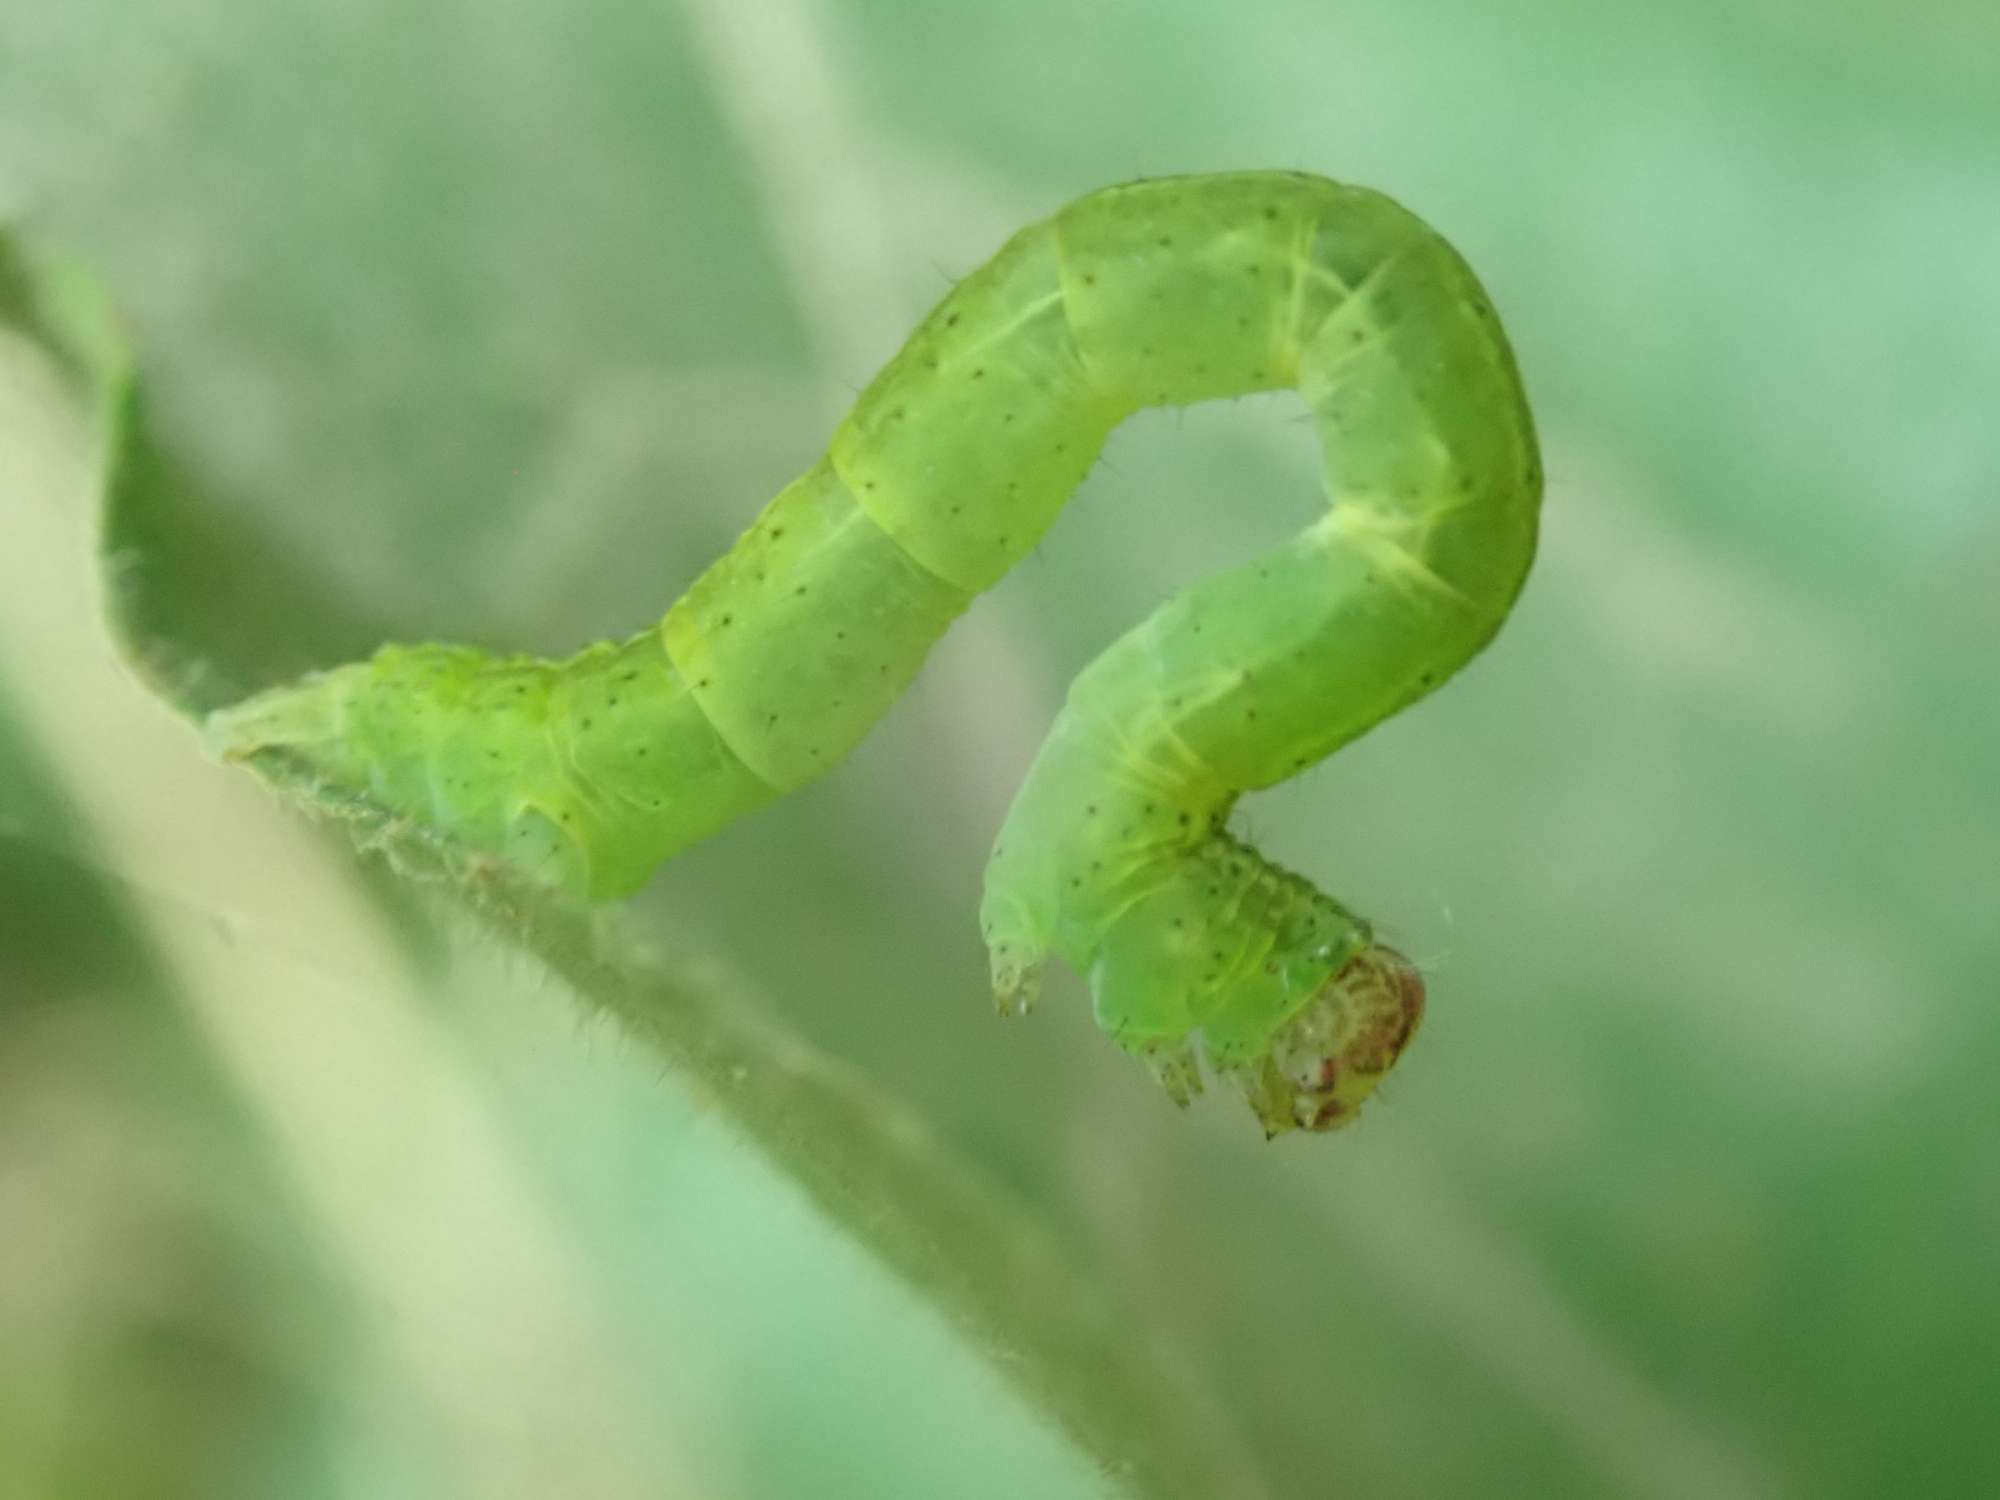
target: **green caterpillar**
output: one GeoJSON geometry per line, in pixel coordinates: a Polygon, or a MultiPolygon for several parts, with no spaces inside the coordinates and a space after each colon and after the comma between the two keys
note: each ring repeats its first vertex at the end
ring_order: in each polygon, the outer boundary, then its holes
{"type": "Polygon", "coordinates": [[[1353,914],[1225,831],[1236,798],[1298,773],[1437,686],[1490,641],[1523,584],[1535,546],[1542,473],[1524,392],[1492,307],[1461,257],[1422,222],[1385,196],[1302,173],[1254,172],[1143,181],[1092,193],[1024,231],[953,289],[855,403],[823,456],[647,632],[555,663],[434,644],[397,646],[212,714],[209,743],[230,759],[278,749],[329,783],[582,899],[627,895],[666,857],[828,770],[867,733],[954,618],[1037,543],[1119,422],[1138,408],[1296,387],[1318,425],[1332,510],[1266,557],[1193,585],[1113,645],[1078,677],[1003,827],[988,867],[981,921],[1002,1009],[1027,1009],[1051,955],[1088,977],[1100,1025],[1184,1102],[1201,1087],[1198,1059],[1240,1083],[1268,1133],[1344,1124],[1406,1045],[1424,1007],[1422,979],[1353,914]]]}

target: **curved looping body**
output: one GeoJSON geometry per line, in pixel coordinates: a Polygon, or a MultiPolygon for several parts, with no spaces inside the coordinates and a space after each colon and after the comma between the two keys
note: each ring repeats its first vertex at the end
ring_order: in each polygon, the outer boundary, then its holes
{"type": "Polygon", "coordinates": [[[1183,1100],[1200,1085],[1195,1052],[1240,1081],[1268,1131],[1342,1124],[1400,1051],[1422,1013],[1422,981],[1356,917],[1226,832],[1235,798],[1298,773],[1438,685],[1489,641],[1513,603],[1533,555],[1542,477],[1530,417],[1504,334],[1469,268],[1439,236],[1385,196],[1302,174],[1261,172],[1147,181],[1093,193],[1021,233],[949,294],[857,401],[823,457],[645,634],[555,664],[435,645],[398,647],[215,714],[210,740],[231,757],[279,748],[346,788],[589,899],[627,894],[671,853],[830,768],[870,729],[953,619],[1038,541],[1118,423],[1137,408],[1296,387],[1321,433],[1329,511],[1265,558],[1194,584],[1118,641],[1079,676],[995,843],[981,916],[1001,1005],[1025,1008],[1051,955],[1088,976],[1100,1024],[1183,1100]]]}

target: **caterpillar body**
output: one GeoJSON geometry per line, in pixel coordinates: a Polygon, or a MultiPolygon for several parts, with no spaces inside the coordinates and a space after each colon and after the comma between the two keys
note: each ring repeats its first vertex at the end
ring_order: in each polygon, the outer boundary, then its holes
{"type": "Polygon", "coordinates": [[[1110,647],[1078,677],[1002,828],[987,869],[981,924],[1002,1009],[1027,1009],[1046,961],[1058,955],[1088,979],[1099,1023],[1183,1101],[1200,1088],[1199,1060],[1239,1083],[1268,1132],[1344,1124],[1408,1042],[1425,1000],[1417,971],[1344,907],[1229,834],[1235,799],[1298,773],[1441,683],[1491,640],[1525,580],[1535,546],[1542,474],[1524,392],[1493,308],[1462,258],[1426,224],[1382,194],[1300,173],[1249,172],[1143,181],[1091,193],[1021,232],[945,297],[840,422],[828,449],[648,631],[556,663],[435,644],[397,646],[213,713],[209,744],[230,759],[280,751],[327,781],[581,899],[624,896],[673,853],[828,770],[868,732],[954,618],[1036,544],[1118,423],[1138,408],[1295,387],[1318,425],[1330,510],[1268,556],[1192,585],[1110,647]]]}

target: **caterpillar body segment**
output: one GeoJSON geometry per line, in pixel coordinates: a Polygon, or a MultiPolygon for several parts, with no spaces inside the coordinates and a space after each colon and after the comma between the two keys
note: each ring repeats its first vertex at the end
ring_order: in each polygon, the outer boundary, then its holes
{"type": "Polygon", "coordinates": [[[238,760],[274,748],[309,763],[323,780],[519,865],[550,885],[588,899],[616,898],[639,888],[664,859],[778,796],[727,746],[664,651],[658,630],[622,642],[593,645],[564,662],[494,657],[471,648],[434,644],[385,646],[368,660],[319,673],[213,713],[205,726],[210,747],[238,760]]]}

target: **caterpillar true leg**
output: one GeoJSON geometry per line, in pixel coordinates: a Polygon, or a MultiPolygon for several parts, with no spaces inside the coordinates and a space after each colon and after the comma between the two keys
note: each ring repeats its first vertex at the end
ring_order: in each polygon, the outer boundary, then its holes
{"type": "Polygon", "coordinates": [[[395,647],[213,715],[210,741],[232,758],[279,749],[341,786],[582,898],[611,898],[635,889],[664,857],[831,767],[867,732],[953,618],[1037,542],[1116,424],[1135,409],[1295,385],[1321,432],[1331,511],[1264,559],[1193,585],[1111,647],[1078,678],[996,842],[981,919],[1002,1004],[1025,1006],[1051,954],[1089,976],[1100,1023],[1183,1099],[1200,1085],[1195,1053],[1239,1080],[1268,1131],[1344,1123],[1406,1043],[1423,1009],[1421,979],[1348,911],[1226,832],[1235,798],[1295,774],[1438,685],[1491,639],[1524,580],[1534,548],[1541,479],[1532,424],[1505,337],[1472,274],[1444,241],[1387,197],[1299,173],[1244,173],[1134,183],[1087,196],[1020,234],[946,297],[859,399],[822,458],[646,634],[554,664],[438,646],[395,647]]]}

